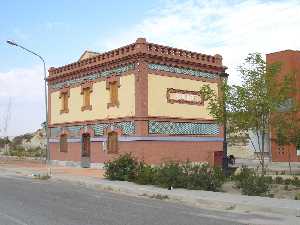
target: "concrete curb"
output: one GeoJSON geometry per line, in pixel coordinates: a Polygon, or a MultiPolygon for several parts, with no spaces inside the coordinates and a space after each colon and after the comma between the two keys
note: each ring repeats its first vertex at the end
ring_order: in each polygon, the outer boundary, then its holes
{"type": "Polygon", "coordinates": [[[110,191],[133,196],[142,196],[154,198],[158,196],[164,197],[168,195],[167,199],[185,204],[203,208],[208,208],[225,211],[231,210],[243,212],[273,213],[288,216],[300,217],[300,201],[283,199],[276,199],[264,197],[250,196],[243,196],[225,193],[205,191],[178,189],[169,190],[148,185],[138,185],[133,183],[122,181],[111,181],[103,179],[95,181],[95,179],[75,177],[75,178],[58,176],[52,178],[56,180],[75,182],[82,184],[90,188],[110,191]]]}

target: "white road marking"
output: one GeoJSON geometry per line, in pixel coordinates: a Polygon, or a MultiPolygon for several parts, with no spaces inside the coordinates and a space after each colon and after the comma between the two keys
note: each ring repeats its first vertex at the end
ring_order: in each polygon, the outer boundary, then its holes
{"type": "Polygon", "coordinates": [[[1,216],[6,218],[19,225],[30,225],[20,220],[5,213],[1,212],[0,213],[1,216]]]}

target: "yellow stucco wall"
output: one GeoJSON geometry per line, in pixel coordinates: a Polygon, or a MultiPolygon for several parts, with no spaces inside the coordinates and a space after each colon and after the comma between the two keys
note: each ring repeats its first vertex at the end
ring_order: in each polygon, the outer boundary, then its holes
{"type": "Polygon", "coordinates": [[[199,91],[202,85],[206,84],[210,84],[211,88],[217,91],[218,87],[217,83],[210,83],[199,81],[179,78],[173,77],[161,76],[153,74],[149,74],[148,79],[148,112],[149,116],[156,116],[177,117],[184,118],[207,119],[213,119],[209,114],[207,107],[208,102],[205,102],[203,106],[184,104],[174,103],[172,104],[167,102],[167,96],[166,98],[167,89],[170,88],[193,91],[199,91]]]}
{"type": "Polygon", "coordinates": [[[135,79],[133,73],[132,75],[122,76],[120,78],[120,88],[118,89],[119,107],[113,107],[107,108],[107,105],[110,101],[110,97],[109,90],[106,90],[106,81],[101,81],[93,84],[93,91],[91,94],[91,100],[92,110],[81,111],[81,107],[83,104],[83,97],[80,93],[81,91],[81,87],[70,88],[69,107],[69,113],[60,114],[61,106],[62,106],[61,101],[59,97],[60,91],[52,92],[50,96],[51,100],[51,119],[50,124],[89,120],[102,119],[122,117],[131,116],[135,116],[135,79]]]}

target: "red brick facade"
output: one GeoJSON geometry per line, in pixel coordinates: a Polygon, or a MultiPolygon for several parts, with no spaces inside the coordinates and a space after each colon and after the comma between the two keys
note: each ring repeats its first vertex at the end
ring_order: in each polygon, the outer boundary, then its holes
{"type": "MultiPolygon", "coordinates": [[[[294,73],[296,78],[295,87],[300,91],[300,51],[286,50],[278,52],[271,53],[266,55],[266,60],[268,64],[279,62],[282,64],[280,73],[279,78],[289,73],[294,73]]],[[[300,154],[297,155],[297,150],[295,145],[285,146],[278,146],[275,141],[276,136],[274,132],[271,132],[271,154],[273,162],[288,162],[290,157],[291,162],[300,162],[300,154]]],[[[295,97],[298,103],[300,103],[300,93],[298,92],[295,97]]],[[[299,116],[300,118],[300,111],[299,116]]]]}

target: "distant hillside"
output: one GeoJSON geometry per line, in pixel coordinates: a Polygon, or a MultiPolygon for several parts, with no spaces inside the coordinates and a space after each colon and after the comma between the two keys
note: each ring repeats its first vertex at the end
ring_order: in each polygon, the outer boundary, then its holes
{"type": "Polygon", "coordinates": [[[25,133],[27,134],[17,136],[12,139],[8,140],[5,138],[0,138],[0,153],[3,154],[15,156],[23,156],[36,157],[40,156],[41,151],[45,149],[46,143],[45,133],[44,129],[39,129],[33,133],[25,133]],[[4,145],[7,144],[6,146],[4,145]]]}

